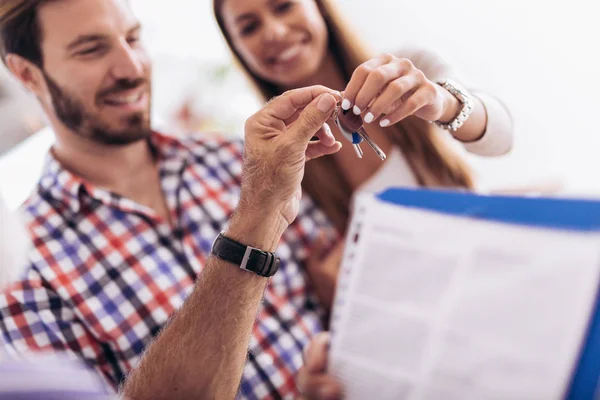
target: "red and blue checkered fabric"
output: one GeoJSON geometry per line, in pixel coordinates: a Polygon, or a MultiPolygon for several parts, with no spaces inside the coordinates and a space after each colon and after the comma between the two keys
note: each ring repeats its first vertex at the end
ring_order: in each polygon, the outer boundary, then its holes
{"type": "MultiPolygon", "coordinates": [[[[66,170],[50,155],[44,172],[34,193],[23,208],[34,243],[29,265],[23,279],[0,296],[0,327],[3,338],[12,352],[43,351],[60,351],[83,360],[100,372],[110,386],[116,389],[137,362],[145,347],[186,299],[204,265],[214,239],[225,226],[238,201],[242,162],[243,144],[239,141],[191,136],[184,139],[177,139],[155,133],[149,142],[159,158],[162,187],[172,219],[172,226],[150,209],[98,187],[94,187],[66,170]]],[[[302,363],[302,351],[314,334],[322,330],[323,312],[310,287],[303,265],[311,245],[321,231],[333,242],[340,239],[324,214],[305,196],[297,219],[285,233],[277,251],[282,261],[280,270],[270,281],[254,328],[240,390],[239,398],[256,399],[292,398],[296,395],[295,376],[302,363]]]]}

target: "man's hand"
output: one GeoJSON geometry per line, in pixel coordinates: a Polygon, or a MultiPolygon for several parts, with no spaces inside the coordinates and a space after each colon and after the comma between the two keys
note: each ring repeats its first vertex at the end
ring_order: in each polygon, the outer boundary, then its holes
{"type": "Polygon", "coordinates": [[[337,92],[322,86],[313,86],[287,92],[269,102],[265,107],[247,120],[245,127],[245,143],[244,168],[240,206],[247,213],[248,206],[255,212],[281,215],[286,224],[290,224],[297,217],[305,161],[337,152],[341,147],[341,143],[335,140],[326,122],[330,118],[341,95],[337,92]],[[318,140],[310,141],[315,135],[318,140]]]}
{"type": "Polygon", "coordinates": [[[305,355],[305,364],[298,373],[297,381],[297,385],[301,395],[301,400],[335,400],[343,398],[343,394],[340,384],[331,376],[326,373],[327,367],[329,342],[330,338],[329,333],[323,332],[316,335],[307,348],[305,355]]]}
{"type": "MultiPolygon", "coordinates": [[[[268,280],[259,276],[240,269],[224,260],[211,256],[197,279],[196,287],[184,304],[147,350],[139,365],[130,375],[122,391],[125,399],[167,399],[180,398],[223,399],[234,398],[241,378],[253,325],[268,280]]],[[[248,120],[246,125],[245,162],[240,203],[227,229],[226,235],[247,245],[270,251],[274,250],[283,232],[296,216],[298,209],[298,194],[306,160],[338,151],[341,145],[322,127],[334,110],[337,100],[326,87],[313,87],[288,92],[275,99],[248,120]],[[309,143],[315,134],[320,140],[309,143]]]]}
{"type": "Polygon", "coordinates": [[[322,305],[327,311],[331,311],[340,267],[344,252],[344,242],[340,241],[331,248],[322,248],[327,241],[323,235],[319,235],[315,241],[305,265],[306,271],[311,282],[322,305]]]}

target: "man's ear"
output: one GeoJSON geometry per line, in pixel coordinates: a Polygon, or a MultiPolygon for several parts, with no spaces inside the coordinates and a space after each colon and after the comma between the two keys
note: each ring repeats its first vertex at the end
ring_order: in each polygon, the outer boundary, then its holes
{"type": "Polygon", "coordinates": [[[6,57],[6,65],[15,78],[28,90],[39,98],[42,98],[44,93],[45,83],[41,69],[30,61],[16,54],[8,54],[6,57]]]}

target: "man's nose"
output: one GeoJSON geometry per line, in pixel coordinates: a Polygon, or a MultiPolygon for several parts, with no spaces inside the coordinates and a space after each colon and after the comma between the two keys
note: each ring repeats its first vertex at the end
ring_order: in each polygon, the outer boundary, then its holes
{"type": "Polygon", "coordinates": [[[120,46],[116,55],[112,72],[115,79],[122,79],[133,80],[141,77],[144,73],[144,62],[142,57],[126,43],[125,45],[120,46]]]}

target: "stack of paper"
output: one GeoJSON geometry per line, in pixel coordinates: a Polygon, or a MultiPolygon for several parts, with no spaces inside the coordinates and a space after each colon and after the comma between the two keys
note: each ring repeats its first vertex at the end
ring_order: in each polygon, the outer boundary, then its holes
{"type": "Polygon", "coordinates": [[[332,343],[329,369],[343,384],[348,399],[462,399],[594,399],[600,367],[600,329],[595,332],[600,269],[600,202],[571,200],[496,197],[437,191],[393,189],[377,197],[366,194],[358,198],[348,236],[332,318],[332,343]]]}

